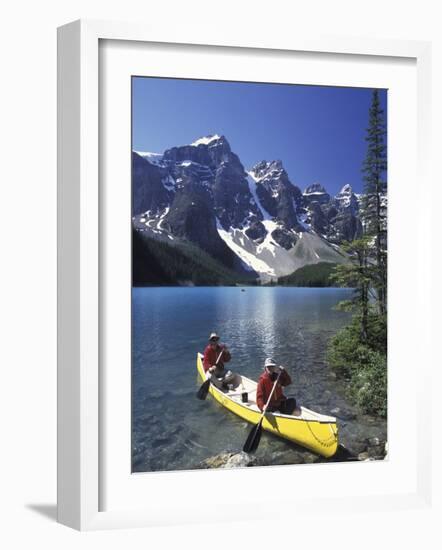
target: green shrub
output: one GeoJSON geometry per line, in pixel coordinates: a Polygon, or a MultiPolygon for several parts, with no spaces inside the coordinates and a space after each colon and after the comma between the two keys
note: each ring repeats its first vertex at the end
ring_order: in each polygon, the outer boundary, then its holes
{"type": "Polygon", "coordinates": [[[383,417],[387,417],[387,370],[386,357],[361,345],[356,353],[359,355],[358,362],[353,365],[350,386],[349,390],[356,403],[363,412],[383,417]]]}
{"type": "Polygon", "coordinates": [[[335,371],[338,377],[346,380],[349,394],[352,399],[364,413],[387,417],[387,372],[386,349],[386,325],[385,318],[372,314],[369,319],[369,329],[367,341],[361,342],[360,327],[358,316],[354,317],[350,325],[338,332],[330,341],[327,352],[327,360],[329,364],[335,371]]]}

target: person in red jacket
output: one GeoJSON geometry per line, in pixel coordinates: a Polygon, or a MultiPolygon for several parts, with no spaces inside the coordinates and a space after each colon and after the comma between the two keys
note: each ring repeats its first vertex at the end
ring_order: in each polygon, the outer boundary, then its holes
{"type": "Polygon", "coordinates": [[[237,382],[237,376],[229,370],[225,371],[224,364],[230,361],[231,355],[226,345],[221,345],[219,342],[219,336],[215,333],[211,333],[209,337],[209,341],[204,351],[203,366],[206,373],[206,377],[211,380],[212,384],[221,389],[226,389],[230,385],[236,388],[237,382]]]}
{"type": "Polygon", "coordinates": [[[264,371],[258,380],[257,391],[257,405],[261,411],[274,412],[279,412],[290,415],[297,411],[296,398],[287,398],[283,392],[283,388],[291,384],[292,382],[291,378],[283,366],[277,366],[273,359],[268,358],[265,360],[264,371]],[[273,385],[278,378],[278,380],[270,401],[266,409],[266,404],[272,391],[273,385]]]}

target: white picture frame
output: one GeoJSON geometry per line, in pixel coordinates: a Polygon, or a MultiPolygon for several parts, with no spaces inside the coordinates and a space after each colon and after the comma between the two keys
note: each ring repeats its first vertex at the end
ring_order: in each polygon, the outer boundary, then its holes
{"type": "MultiPolygon", "coordinates": [[[[103,454],[107,447],[103,443],[102,420],[104,395],[101,383],[103,368],[100,344],[104,293],[101,285],[103,268],[99,220],[104,208],[100,183],[100,59],[100,41],[124,41],[129,44],[141,43],[174,45],[177,66],[180,61],[180,47],[229,48],[230,55],[253,51],[282,55],[288,52],[302,52],[318,55],[368,57],[390,60],[410,59],[416,64],[417,94],[417,171],[420,184],[426,190],[430,190],[429,165],[431,103],[429,93],[431,44],[424,42],[377,40],[349,37],[281,37],[278,43],[267,44],[264,38],[225,40],[185,34],[186,30],[172,35],[134,24],[94,21],[77,21],[60,28],[58,36],[58,364],[58,522],[80,530],[159,525],[208,521],[211,515],[197,512],[200,503],[196,499],[184,509],[180,494],[186,487],[186,480],[191,474],[193,483],[207,483],[207,475],[215,476],[222,485],[229,476],[245,476],[243,471],[152,474],[145,482],[152,485],[151,502],[142,507],[129,507],[125,502],[104,511],[100,487],[103,482],[103,454]],[[181,483],[173,503],[160,502],[155,496],[163,484],[169,493],[181,483]]],[[[427,506],[431,497],[431,483],[430,450],[429,406],[423,407],[424,392],[429,383],[431,356],[421,367],[420,382],[416,384],[416,417],[411,420],[416,429],[415,451],[419,442],[420,451],[413,464],[413,490],[353,496],[349,493],[339,498],[341,514],[357,505],[363,510],[427,506]]],[[[419,264],[414,274],[419,293],[414,313],[422,316],[420,331],[422,350],[430,340],[432,330],[424,314],[431,310],[431,258],[429,245],[420,249],[419,264]]],[[[254,502],[250,495],[232,506],[236,519],[259,519],[264,512],[263,503],[258,501],[252,515],[247,512],[247,506],[254,502]]],[[[333,501],[316,495],[309,501],[304,500],[303,512],[325,513],[333,501]]],[[[431,204],[427,211],[421,213],[422,232],[430,226],[431,204]]],[[[248,481],[255,483],[263,469],[247,469],[248,481]]],[[[220,509],[218,521],[229,521],[229,516],[220,509]]],[[[285,467],[285,477],[291,472],[291,467],[285,467]]],[[[335,475],[345,477],[341,469],[335,475]]]]}

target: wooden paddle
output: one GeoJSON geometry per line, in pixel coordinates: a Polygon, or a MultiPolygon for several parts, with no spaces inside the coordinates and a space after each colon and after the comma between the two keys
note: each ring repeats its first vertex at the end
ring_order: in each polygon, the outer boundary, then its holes
{"type": "MultiPolygon", "coordinates": [[[[205,400],[207,396],[211,382],[208,378],[201,386],[198,391],[196,395],[197,398],[201,400],[205,400]]],[[[224,348],[223,348],[216,361],[215,366],[217,366],[220,359],[224,352],[224,348]]]]}
{"type": "Polygon", "coordinates": [[[243,450],[244,452],[249,453],[256,451],[259,445],[261,437],[262,429],[262,423],[268,406],[277,384],[281,374],[281,370],[275,381],[268,399],[260,419],[258,423],[252,428],[244,445],[243,450]]]}

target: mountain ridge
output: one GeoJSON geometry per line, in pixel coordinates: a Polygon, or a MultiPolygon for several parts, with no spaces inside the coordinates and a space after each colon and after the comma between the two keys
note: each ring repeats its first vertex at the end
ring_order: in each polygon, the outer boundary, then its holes
{"type": "Polygon", "coordinates": [[[347,184],[332,198],[321,184],[314,183],[303,191],[290,180],[281,160],[261,161],[246,170],[237,154],[233,152],[225,136],[216,134],[199,138],[190,144],[170,148],[162,153],[132,151],[133,219],[134,230],[152,237],[192,242],[227,267],[242,274],[253,273],[263,282],[290,274],[304,265],[322,262],[342,263],[349,260],[339,246],[346,240],[352,240],[362,234],[362,226],[359,216],[361,198],[347,184]]]}

